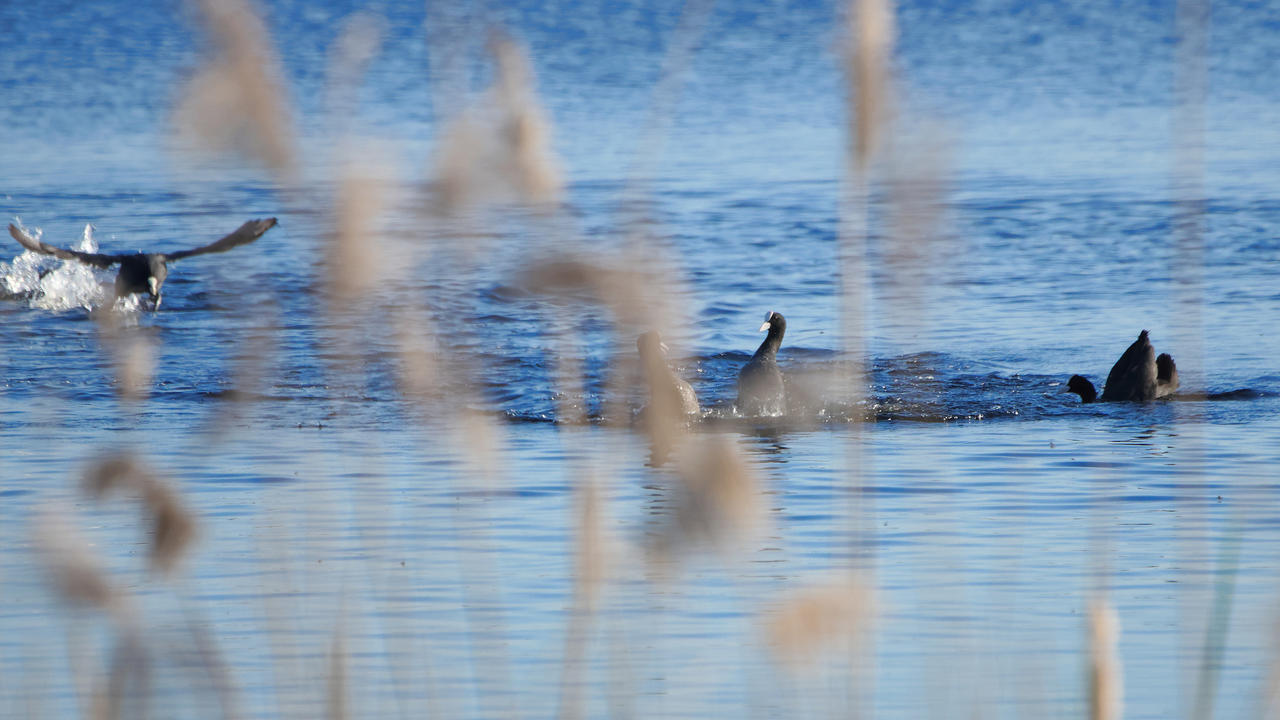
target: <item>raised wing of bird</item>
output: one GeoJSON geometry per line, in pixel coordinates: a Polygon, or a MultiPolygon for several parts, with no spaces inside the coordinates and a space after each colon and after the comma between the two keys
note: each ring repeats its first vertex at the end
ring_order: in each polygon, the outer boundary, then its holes
{"type": "Polygon", "coordinates": [[[165,259],[172,261],[203,254],[224,252],[239,246],[253,242],[268,230],[277,224],[276,218],[249,220],[230,234],[208,245],[188,250],[164,254],[165,259]]]}
{"type": "Polygon", "coordinates": [[[102,268],[107,268],[122,261],[123,256],[91,253],[59,248],[45,243],[32,237],[23,230],[10,223],[8,227],[11,236],[25,248],[31,251],[68,260],[75,260],[90,265],[102,268]]]}

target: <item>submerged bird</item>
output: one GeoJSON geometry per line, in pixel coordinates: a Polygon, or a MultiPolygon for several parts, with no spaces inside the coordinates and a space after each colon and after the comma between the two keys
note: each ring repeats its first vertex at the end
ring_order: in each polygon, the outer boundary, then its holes
{"type": "Polygon", "coordinates": [[[760,328],[761,332],[768,330],[768,334],[751,359],[741,370],[738,377],[738,390],[737,409],[745,415],[777,415],[786,413],[786,400],[782,373],[776,361],[776,356],[786,329],[786,320],[780,313],[770,311],[766,316],[765,321],[760,328]]]}
{"type": "Polygon", "coordinates": [[[68,260],[73,260],[104,269],[119,264],[120,268],[115,279],[115,298],[121,298],[133,294],[148,293],[155,309],[160,306],[161,289],[168,272],[167,263],[202,254],[222,252],[253,242],[278,223],[275,218],[249,220],[230,234],[213,243],[193,249],[169,253],[138,253],[114,255],[91,253],[60,248],[43,243],[12,224],[8,227],[12,237],[28,250],[68,260]]]}
{"type": "Polygon", "coordinates": [[[1109,373],[1102,396],[1098,398],[1095,388],[1089,380],[1079,375],[1074,375],[1069,379],[1066,392],[1078,393],[1085,404],[1097,401],[1147,401],[1172,395],[1179,387],[1178,373],[1172,357],[1166,353],[1156,356],[1149,339],[1147,330],[1142,330],[1136,341],[1120,356],[1109,373]]]}
{"type": "Polygon", "coordinates": [[[678,413],[685,415],[696,415],[701,412],[696,394],[690,384],[675,375],[668,365],[666,359],[667,346],[661,340],[659,333],[651,331],[643,334],[637,339],[637,346],[650,396],[649,408],[666,416],[674,416],[678,413]]]}

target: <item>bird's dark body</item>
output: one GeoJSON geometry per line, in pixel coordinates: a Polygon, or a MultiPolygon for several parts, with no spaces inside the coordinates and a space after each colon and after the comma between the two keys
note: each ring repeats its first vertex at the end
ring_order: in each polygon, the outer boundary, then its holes
{"type": "Polygon", "coordinates": [[[119,256],[120,265],[114,284],[116,297],[124,297],[132,294],[151,293],[150,278],[158,278],[157,289],[167,275],[167,267],[163,255],[146,253],[119,256]]]}
{"type": "Polygon", "coordinates": [[[1113,366],[1109,374],[1101,397],[1097,398],[1096,391],[1091,383],[1084,377],[1076,375],[1069,380],[1068,391],[1081,395],[1082,401],[1086,403],[1098,400],[1110,402],[1117,401],[1148,401],[1171,395],[1179,388],[1178,372],[1172,357],[1166,353],[1156,356],[1147,330],[1142,330],[1139,336],[1125,351],[1113,366]]]}
{"type": "Polygon", "coordinates": [[[776,356],[786,329],[786,321],[780,313],[771,313],[766,323],[769,333],[751,359],[741,370],[738,377],[738,395],[737,408],[743,415],[781,415],[786,413],[785,386],[781,370],[777,363],[776,356]]]}

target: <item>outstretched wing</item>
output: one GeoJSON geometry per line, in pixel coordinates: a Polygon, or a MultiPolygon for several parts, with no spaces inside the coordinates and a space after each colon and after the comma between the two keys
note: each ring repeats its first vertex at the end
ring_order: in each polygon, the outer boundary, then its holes
{"type": "Polygon", "coordinates": [[[90,265],[102,268],[107,268],[121,261],[123,256],[89,253],[60,248],[46,244],[32,237],[14,225],[10,223],[8,227],[11,236],[25,248],[31,251],[68,260],[75,260],[90,265]]]}
{"type": "Polygon", "coordinates": [[[232,233],[211,244],[194,249],[165,254],[166,260],[178,260],[188,257],[202,254],[224,252],[239,246],[253,242],[268,230],[277,224],[277,220],[273,218],[249,220],[232,233]]]}

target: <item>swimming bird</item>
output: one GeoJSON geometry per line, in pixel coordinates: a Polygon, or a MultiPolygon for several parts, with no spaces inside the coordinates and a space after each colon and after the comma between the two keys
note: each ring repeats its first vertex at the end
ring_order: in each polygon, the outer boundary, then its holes
{"type": "Polygon", "coordinates": [[[778,415],[786,413],[786,399],[782,373],[776,361],[776,356],[786,329],[786,319],[779,313],[770,311],[760,329],[761,333],[768,330],[767,336],[748,363],[743,367],[738,376],[738,394],[737,409],[745,415],[778,415]]]}
{"type": "Polygon", "coordinates": [[[55,247],[34,238],[13,224],[9,224],[10,235],[28,250],[105,269],[119,263],[120,267],[115,280],[115,298],[121,298],[132,294],[147,293],[153,302],[153,307],[158,309],[161,299],[161,289],[168,272],[167,263],[202,254],[224,252],[252,242],[278,223],[275,218],[250,220],[228,235],[210,244],[193,249],[169,253],[138,253],[114,255],[83,252],[55,247]]]}
{"type": "MultiPolygon", "coordinates": [[[[1113,366],[1108,376],[1100,401],[1147,401],[1172,395],[1179,388],[1179,378],[1173,358],[1167,352],[1156,356],[1147,331],[1143,329],[1135,342],[1130,345],[1113,366]]],[[[1099,400],[1093,384],[1083,376],[1073,375],[1068,382],[1066,391],[1080,394],[1083,403],[1090,403],[1099,400]]]]}
{"type": "Polygon", "coordinates": [[[666,359],[667,347],[657,331],[643,333],[637,340],[637,346],[650,396],[649,408],[666,416],[674,416],[677,412],[684,415],[696,415],[701,412],[696,394],[689,383],[675,375],[668,365],[666,359]]]}

